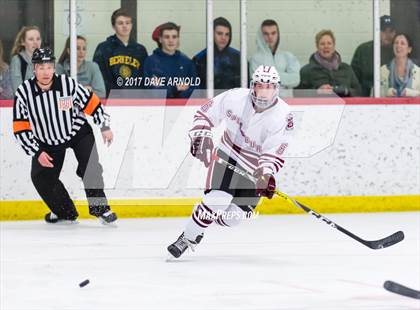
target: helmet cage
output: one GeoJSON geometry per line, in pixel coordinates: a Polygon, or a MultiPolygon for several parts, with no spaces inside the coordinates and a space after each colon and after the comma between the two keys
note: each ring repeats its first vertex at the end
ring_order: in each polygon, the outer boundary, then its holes
{"type": "Polygon", "coordinates": [[[280,85],[279,83],[265,83],[258,81],[256,81],[252,80],[250,85],[252,102],[258,107],[262,109],[264,109],[268,107],[274,103],[276,99],[279,95],[280,85]],[[261,97],[257,96],[255,89],[256,85],[257,84],[267,84],[274,85],[274,91],[272,97],[270,98],[261,97]]]}
{"type": "Polygon", "coordinates": [[[252,76],[250,87],[251,91],[250,93],[253,102],[258,108],[264,109],[268,107],[274,103],[278,95],[279,97],[280,81],[280,77],[275,67],[271,66],[260,65],[255,71],[252,76]],[[257,84],[269,85],[273,85],[275,86],[273,94],[271,98],[267,98],[259,96],[257,96],[256,87],[257,84]]]}

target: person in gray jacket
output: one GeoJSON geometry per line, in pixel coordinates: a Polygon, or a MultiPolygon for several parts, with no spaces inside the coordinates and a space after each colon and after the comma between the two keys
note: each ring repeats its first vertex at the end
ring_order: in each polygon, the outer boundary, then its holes
{"type": "Polygon", "coordinates": [[[13,99],[13,95],[9,67],[3,58],[3,47],[1,39],[0,42],[0,100],[9,99],[13,99]]]}
{"type": "Polygon", "coordinates": [[[10,70],[12,83],[13,93],[17,90],[18,86],[25,80],[33,77],[33,66],[31,61],[34,50],[41,47],[41,36],[39,28],[36,26],[23,26],[17,35],[11,53],[12,59],[11,57],[10,70]]]}
{"type": "MultiPolygon", "coordinates": [[[[87,41],[85,37],[78,35],[77,38],[77,77],[78,83],[82,84],[87,89],[94,92],[98,97],[102,98],[106,98],[106,92],[104,80],[101,72],[97,63],[90,61],[86,61],[86,53],[87,41]]],[[[65,46],[58,61],[56,68],[56,72],[58,75],[63,74],[70,76],[70,38],[68,38],[66,42],[65,46]]]]}
{"type": "Polygon", "coordinates": [[[279,49],[280,41],[280,34],[277,22],[273,20],[268,19],[263,21],[257,34],[256,42],[257,46],[257,51],[252,57],[251,56],[249,70],[251,76],[260,65],[271,66],[275,67],[280,76],[282,90],[280,92],[280,96],[292,96],[293,88],[299,85],[300,81],[300,74],[299,74],[301,67],[297,58],[290,52],[279,49]]]}

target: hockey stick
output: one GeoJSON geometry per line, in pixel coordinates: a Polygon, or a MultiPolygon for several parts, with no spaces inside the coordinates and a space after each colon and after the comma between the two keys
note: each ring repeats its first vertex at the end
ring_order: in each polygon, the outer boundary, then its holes
{"type": "MultiPolygon", "coordinates": [[[[323,222],[345,234],[355,240],[359,242],[372,249],[380,249],[388,247],[393,245],[403,240],[404,238],[404,234],[401,230],[389,236],[379,240],[375,240],[369,241],[361,238],[344,228],[320,214],[309,208],[292,198],[288,196],[288,195],[277,190],[275,190],[275,194],[279,196],[289,202],[302,209],[307,213],[312,215],[323,222]]],[[[245,177],[255,183],[256,181],[255,177],[254,177],[247,172],[243,170],[221,158],[217,154],[213,154],[213,159],[219,163],[225,166],[229,169],[240,175],[245,177]]]]}
{"type": "Polygon", "coordinates": [[[420,299],[420,291],[415,290],[404,286],[395,282],[391,281],[386,281],[383,286],[387,290],[394,293],[408,297],[418,299],[420,299]]]}

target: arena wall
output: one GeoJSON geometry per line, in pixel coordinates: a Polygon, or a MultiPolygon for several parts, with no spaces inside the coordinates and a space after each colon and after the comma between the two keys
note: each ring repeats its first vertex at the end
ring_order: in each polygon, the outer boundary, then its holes
{"type": "MultiPolygon", "coordinates": [[[[309,104],[292,98],[290,102],[295,116],[295,136],[286,155],[286,164],[278,181],[278,188],[285,193],[299,197],[319,212],[351,212],[420,210],[420,102],[416,99],[397,102],[387,99],[354,99],[350,102],[340,101],[333,104],[309,104]]],[[[191,124],[192,115],[199,105],[193,100],[185,105],[167,105],[164,101],[126,100],[108,104],[107,109],[112,116],[112,126],[115,136],[115,143],[107,149],[101,142],[100,132],[96,130],[100,158],[103,166],[107,194],[113,206],[124,217],[151,216],[174,216],[187,215],[195,201],[199,199],[204,185],[206,171],[200,162],[189,156],[189,139],[186,134],[191,124]]],[[[0,189],[0,219],[23,219],[40,218],[46,209],[39,201],[39,197],[30,181],[30,159],[15,142],[12,133],[12,109],[10,101],[0,109],[1,138],[0,143],[1,178],[0,189]]],[[[82,184],[75,174],[76,162],[72,152],[68,151],[61,178],[66,185],[72,197],[81,205],[85,205],[82,184]]],[[[299,211],[286,204],[279,198],[262,203],[259,209],[261,213],[287,213],[299,211]]],[[[86,208],[81,206],[82,216],[86,216],[86,208]]]]}

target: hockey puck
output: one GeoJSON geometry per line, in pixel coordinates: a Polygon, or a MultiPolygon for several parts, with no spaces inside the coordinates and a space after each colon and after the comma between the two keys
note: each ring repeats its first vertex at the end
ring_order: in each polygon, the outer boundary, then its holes
{"type": "Polygon", "coordinates": [[[87,279],[83,281],[84,282],[79,283],[79,287],[83,287],[90,283],[91,282],[87,279]]]}

